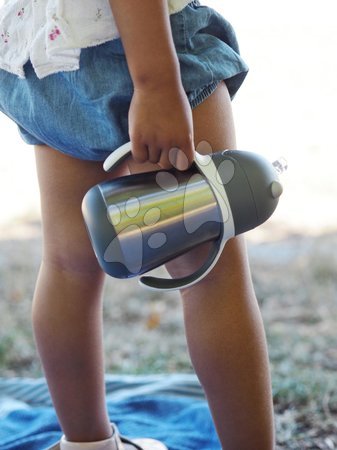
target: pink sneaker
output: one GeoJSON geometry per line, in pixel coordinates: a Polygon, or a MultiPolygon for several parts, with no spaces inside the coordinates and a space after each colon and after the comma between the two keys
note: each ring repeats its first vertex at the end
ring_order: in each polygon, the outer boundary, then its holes
{"type": "MultiPolygon", "coordinates": [[[[168,450],[164,444],[159,441],[153,439],[147,438],[139,438],[130,440],[119,434],[117,426],[115,424],[111,424],[113,431],[112,439],[112,443],[114,446],[114,450],[168,450]]],[[[45,450],[60,450],[60,441],[54,445],[45,450]]],[[[80,446],[77,448],[80,450],[80,446]]]]}

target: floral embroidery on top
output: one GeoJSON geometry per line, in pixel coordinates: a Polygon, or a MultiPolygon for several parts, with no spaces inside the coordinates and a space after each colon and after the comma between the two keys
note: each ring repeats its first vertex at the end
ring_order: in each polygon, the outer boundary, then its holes
{"type": "Polygon", "coordinates": [[[23,19],[25,11],[25,10],[26,9],[22,8],[18,11],[17,16],[21,19],[23,19]]]}
{"type": "Polygon", "coordinates": [[[9,41],[10,35],[8,31],[4,31],[1,35],[1,37],[4,43],[7,44],[9,41]]]}
{"type": "Polygon", "coordinates": [[[95,21],[97,21],[102,18],[102,10],[101,8],[97,8],[96,17],[95,21]]]}
{"type": "Polygon", "coordinates": [[[58,37],[61,33],[58,27],[56,26],[55,25],[49,34],[49,39],[53,41],[58,37]]]}

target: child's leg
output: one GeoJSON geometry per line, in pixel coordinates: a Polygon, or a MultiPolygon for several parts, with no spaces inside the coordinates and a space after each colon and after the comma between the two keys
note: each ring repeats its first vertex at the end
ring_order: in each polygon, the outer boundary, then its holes
{"type": "Polygon", "coordinates": [[[92,163],[76,160],[45,146],[36,147],[36,157],[41,196],[44,243],[43,259],[36,288],[33,306],[33,322],[37,344],[53,400],[65,435],[70,441],[96,441],[105,439],[111,435],[111,428],[105,406],[104,377],[102,340],[101,295],[103,276],[91,247],[81,214],[81,202],[86,191],[92,186],[105,178],[101,163],[92,163]]]}
{"type": "MultiPolygon", "coordinates": [[[[224,450],[271,450],[274,444],[272,402],[267,352],[264,332],[259,310],[253,290],[243,239],[235,238],[228,243],[219,261],[214,269],[204,280],[182,292],[187,338],[193,364],[206,393],[222,445],[224,450]]],[[[211,144],[213,151],[229,148],[236,148],[230,103],[226,87],[222,84],[217,91],[194,111],[195,143],[205,140],[211,144]]],[[[174,277],[192,272],[206,258],[205,248],[191,252],[168,265],[169,270],[174,277]]]]}

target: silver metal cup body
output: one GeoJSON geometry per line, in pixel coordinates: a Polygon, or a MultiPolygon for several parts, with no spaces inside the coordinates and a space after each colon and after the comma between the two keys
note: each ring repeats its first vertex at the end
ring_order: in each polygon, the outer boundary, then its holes
{"type": "Polygon", "coordinates": [[[109,263],[119,263],[125,266],[130,277],[147,272],[184,253],[202,243],[217,238],[221,231],[221,213],[211,187],[205,177],[193,168],[183,172],[174,170],[144,173],[116,179],[99,185],[106,207],[108,219],[113,228],[112,239],[104,253],[104,262],[109,263]]]}

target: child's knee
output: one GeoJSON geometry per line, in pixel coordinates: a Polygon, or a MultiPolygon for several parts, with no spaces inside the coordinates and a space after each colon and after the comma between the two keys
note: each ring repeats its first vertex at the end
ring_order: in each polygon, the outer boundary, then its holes
{"type": "Polygon", "coordinates": [[[72,223],[68,217],[64,222],[59,221],[57,225],[46,226],[44,222],[43,261],[56,269],[60,271],[70,272],[79,274],[84,273],[85,275],[94,274],[101,271],[89,238],[83,223],[77,224],[76,217],[72,223]]]}
{"type": "Polygon", "coordinates": [[[51,255],[43,258],[43,264],[49,268],[49,269],[59,273],[68,274],[71,276],[82,277],[87,280],[91,280],[93,281],[97,279],[99,280],[103,277],[103,273],[97,262],[95,258],[83,258],[82,255],[71,255],[51,255]]]}
{"type": "Polygon", "coordinates": [[[93,280],[98,277],[99,279],[103,274],[91,246],[84,245],[82,249],[80,242],[63,242],[62,244],[55,242],[44,245],[43,258],[42,260],[43,264],[51,270],[62,273],[67,273],[78,276],[82,276],[93,280]]]}

